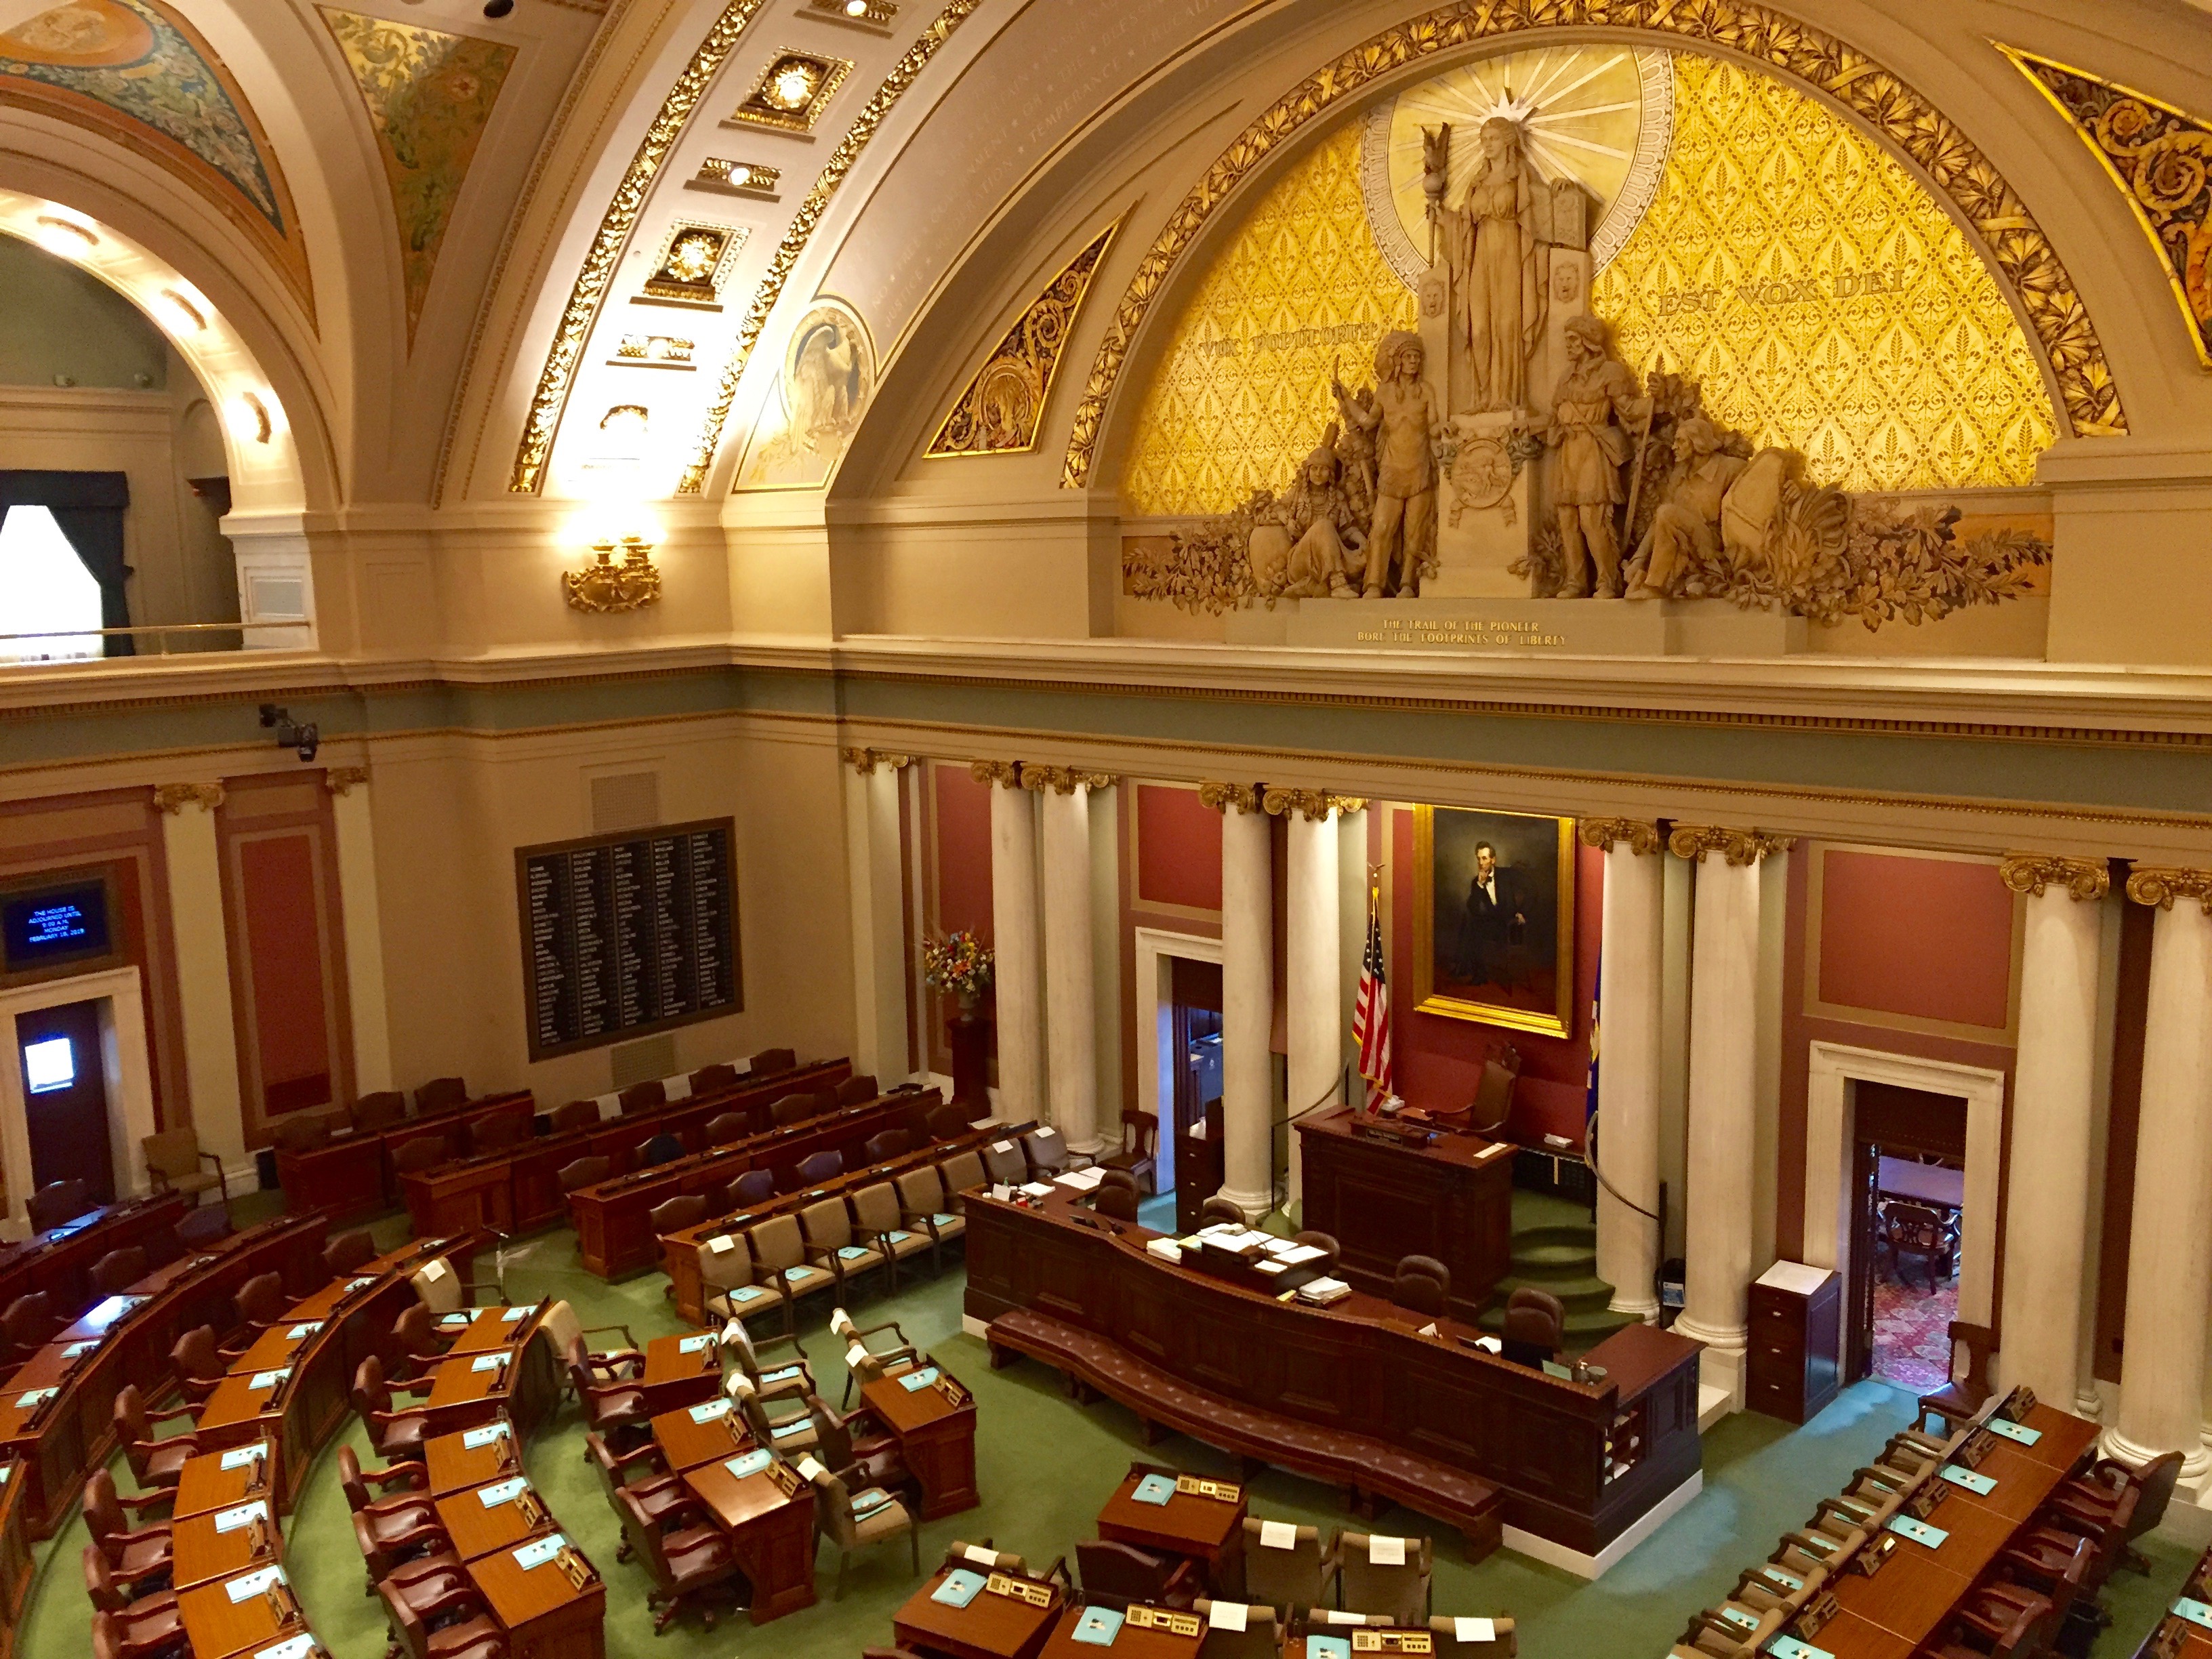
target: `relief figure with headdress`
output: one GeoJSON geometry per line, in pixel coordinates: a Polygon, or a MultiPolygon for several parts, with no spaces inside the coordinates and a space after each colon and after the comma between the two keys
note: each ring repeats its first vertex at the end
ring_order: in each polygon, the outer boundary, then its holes
{"type": "Polygon", "coordinates": [[[1372,405],[1351,398],[1334,375],[1332,390],[1348,422],[1373,437],[1376,456],[1375,500],[1361,588],[1363,598],[1382,598],[1391,589],[1396,568],[1395,592],[1408,595],[1418,593],[1419,580],[1433,557],[1437,475],[1434,443],[1447,429],[1437,397],[1423,376],[1425,350],[1417,334],[1395,329],[1385,334],[1376,349],[1376,388],[1372,405]]]}

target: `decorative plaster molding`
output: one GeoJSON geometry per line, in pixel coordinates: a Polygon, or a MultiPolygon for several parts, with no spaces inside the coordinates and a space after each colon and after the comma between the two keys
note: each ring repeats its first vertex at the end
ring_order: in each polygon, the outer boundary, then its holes
{"type": "Polygon", "coordinates": [[[1674,827],[1668,839],[1668,848],[1677,856],[1698,863],[1709,853],[1721,853],[1729,865],[1740,868],[1758,864],[1771,854],[1789,852],[1796,838],[1761,830],[1683,824],[1674,827]]]}
{"type": "Polygon", "coordinates": [[[363,766],[331,768],[326,769],[324,781],[325,788],[334,796],[343,796],[357,787],[366,787],[369,781],[369,770],[363,766]]]}
{"type": "Polygon", "coordinates": [[[2136,903],[2170,910],[2177,899],[2196,899],[2201,902],[2207,915],[2212,915],[2212,870],[2166,866],[2138,866],[2128,878],[2125,889],[2128,897],[2136,903]]]}
{"type": "Polygon", "coordinates": [[[1583,845],[1610,853],[1617,842],[1625,842],[1634,855],[1650,855],[1657,854],[1664,844],[1658,825],[1654,822],[1623,817],[1582,818],[1577,830],[1583,845]]]}
{"type": "Polygon", "coordinates": [[[1252,815],[1264,811],[1261,797],[1263,785],[1209,781],[1201,781],[1198,793],[1202,804],[1212,810],[1224,813],[1232,804],[1241,815],[1252,815]]]}
{"type": "Polygon", "coordinates": [[[975,781],[988,786],[994,785],[1012,789],[1021,787],[1023,768],[1021,763],[988,760],[975,760],[970,765],[970,774],[975,781]]]}
{"type": "Polygon", "coordinates": [[[1184,254],[1200,240],[1211,220],[1277,149],[1299,139],[1323,115],[1367,96],[1375,84],[1422,60],[1496,40],[1547,30],[1590,27],[1647,35],[1656,46],[1703,45],[1790,77],[1842,106],[1909,160],[1974,234],[1992,271],[2031,327],[2049,366],[2071,436],[2127,434],[2129,424],[2095,327],[2056,252],[2020,195],[1954,121],[1887,67],[1817,27],[1744,0],[1455,0],[1367,39],[1312,74],[1253,119],[1183,197],[1139,263],[1098,347],[1065,455],[1062,487],[1086,489],[1107,406],[1139,331],[1184,254]]]}
{"type": "Polygon", "coordinates": [[[223,804],[227,793],[222,782],[187,783],[156,785],[154,793],[155,805],[163,815],[179,815],[188,805],[196,805],[204,811],[213,812],[223,804]]]}
{"type": "Polygon", "coordinates": [[[908,754],[880,750],[862,747],[848,747],[841,750],[841,759],[864,776],[872,775],[879,764],[887,767],[895,773],[913,763],[915,757],[908,754]]]}
{"type": "Polygon", "coordinates": [[[1303,814],[1310,822],[1324,822],[1333,814],[1364,811],[1367,804],[1365,799],[1334,794],[1322,791],[1290,788],[1271,786],[1266,787],[1261,799],[1263,808],[1270,815],[1287,817],[1293,811],[1303,814]]]}
{"type": "Polygon", "coordinates": [[[1024,764],[1020,769],[1022,787],[1038,792],[1049,788],[1060,795],[1072,795],[1079,787],[1095,790],[1110,787],[1116,781],[1113,775],[1065,767],[1024,764]]]}
{"type": "Polygon", "coordinates": [[[2006,855],[1999,864],[1999,874],[2005,886],[2015,893],[2040,897],[2051,885],[2062,886],[2075,901],[2094,902],[2103,899],[2110,890],[2109,866],[2095,860],[2057,855],[2014,852],[2006,855]]]}

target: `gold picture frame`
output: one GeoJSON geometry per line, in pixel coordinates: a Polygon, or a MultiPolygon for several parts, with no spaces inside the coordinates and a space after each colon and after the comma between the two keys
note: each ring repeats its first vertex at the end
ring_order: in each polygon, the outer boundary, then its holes
{"type": "Polygon", "coordinates": [[[1577,851],[1575,819],[1425,805],[1414,807],[1414,1012],[1560,1037],[1571,1036],[1576,992],[1574,891],[1577,851]],[[1500,877],[1492,883],[1499,911],[1517,900],[1516,916],[1474,916],[1468,902],[1454,896],[1459,882],[1472,885],[1480,844],[1491,844],[1500,877]],[[1446,882],[1444,907],[1438,903],[1439,832],[1446,882]],[[1440,940],[1440,916],[1451,915],[1448,937],[1440,940]]]}

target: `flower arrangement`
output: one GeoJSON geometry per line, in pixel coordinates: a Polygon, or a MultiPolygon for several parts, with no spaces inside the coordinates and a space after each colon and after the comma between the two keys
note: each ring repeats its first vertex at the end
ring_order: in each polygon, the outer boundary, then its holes
{"type": "Polygon", "coordinates": [[[971,1003],[992,982],[994,955],[974,933],[961,929],[939,939],[926,939],[921,949],[925,983],[933,988],[954,993],[964,1006],[971,1003]]]}

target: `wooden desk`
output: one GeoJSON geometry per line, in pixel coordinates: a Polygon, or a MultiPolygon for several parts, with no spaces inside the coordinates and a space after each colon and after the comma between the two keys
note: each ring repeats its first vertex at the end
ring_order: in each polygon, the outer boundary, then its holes
{"type": "Polygon", "coordinates": [[[1094,1659],[1102,1653],[1111,1653],[1117,1659],[1195,1659],[1205,1640],[1205,1620],[1196,1615],[1200,1629],[1189,1635],[1180,1635],[1161,1626],[1140,1626],[1124,1621],[1109,1650],[1073,1639],[1086,1609],[1082,1603],[1064,1607],[1040,1650],[1040,1659],[1094,1659]]]}
{"type": "Polygon", "coordinates": [[[266,1498],[248,1500],[262,1510],[258,1520],[225,1530],[218,1529],[218,1512],[203,1512],[175,1522],[171,1534],[173,1556],[173,1585],[179,1591],[282,1559],[282,1537],[266,1498]]]}
{"type": "Polygon", "coordinates": [[[1877,1193],[1950,1210],[1962,1209],[1964,1202],[1964,1170],[1884,1156],[1878,1160],[1877,1193]]]}
{"type": "MultiPolygon", "coordinates": [[[[395,1146],[426,1134],[440,1134],[458,1145],[479,1123],[500,1116],[535,1112],[535,1101],[528,1090],[489,1096],[441,1111],[412,1117],[383,1130],[362,1131],[342,1127],[324,1146],[298,1152],[279,1149],[276,1154],[279,1182],[290,1212],[321,1212],[333,1226],[377,1216],[393,1206],[400,1192],[391,1156],[395,1146]]],[[[441,1231],[466,1231],[416,1226],[417,1236],[441,1231]]]]}
{"type": "Polygon", "coordinates": [[[1844,1611],[1824,1624],[1816,1636],[1808,1639],[1810,1644],[1838,1659],[1913,1659],[1916,1645],[1909,1639],[1853,1612],[1844,1611]]]}
{"type": "Polygon", "coordinates": [[[35,1565],[29,1538],[23,1464],[18,1458],[0,1459],[0,1659],[12,1653],[19,1620],[35,1565]]]}
{"type": "Polygon", "coordinates": [[[522,1492],[487,1506],[484,1494],[499,1492],[512,1481],[523,1480],[518,1474],[489,1484],[434,1498],[432,1505],[453,1542],[455,1553],[465,1562],[558,1529],[541,1497],[524,1481],[522,1492]]]}
{"type": "Polygon", "coordinates": [[[283,1321],[261,1334],[228,1369],[229,1375],[247,1375],[290,1367],[301,1350],[322,1329],[322,1320],[283,1321]]]}
{"type": "Polygon", "coordinates": [[[200,1586],[180,1593],[176,1604],[195,1659],[226,1659],[283,1638],[306,1632],[304,1615],[279,1566],[274,1589],[233,1601],[229,1586],[252,1573],[200,1586]]]}
{"type": "Polygon", "coordinates": [[[860,1393],[866,1407],[897,1440],[902,1459],[921,1487],[921,1520],[932,1520],[980,1505],[975,1460],[976,1409],[973,1394],[939,1366],[942,1381],[950,1381],[963,1398],[957,1403],[937,1383],[909,1390],[899,1377],[887,1377],[864,1384],[860,1393]]]}
{"type": "Polygon", "coordinates": [[[280,1484],[274,1467],[278,1455],[274,1440],[263,1440],[227,1450],[202,1453],[187,1459],[181,1467],[171,1516],[176,1520],[230,1507],[254,1498],[265,1496],[280,1484]],[[261,1464],[258,1475],[251,1460],[228,1468],[222,1467],[234,1451],[260,1454],[261,1464]]]}
{"type": "Polygon", "coordinates": [[[487,1423],[499,1416],[512,1389],[507,1372],[518,1367],[519,1355],[505,1352],[447,1358],[432,1368],[432,1387],[417,1407],[426,1415],[425,1436],[454,1433],[487,1423]],[[480,1362],[498,1361],[478,1369],[480,1362]]]}
{"type": "Polygon", "coordinates": [[[1304,1226],[1335,1237],[1342,1251],[1338,1275],[1361,1290],[1387,1297],[1400,1261],[1407,1255],[1430,1255],[1451,1270],[1451,1311],[1472,1322],[1510,1267],[1513,1147],[1474,1136],[1441,1131],[1427,1146],[1402,1143],[1362,1132],[1364,1116],[1342,1108],[1327,1115],[1298,1121],[1303,1161],[1304,1226]]]}
{"type": "Polygon", "coordinates": [[[471,1575],[489,1606],[494,1619],[508,1632],[508,1659],[604,1659],[606,1589],[604,1578],[592,1568],[589,1582],[580,1590],[554,1561],[525,1570],[512,1550],[504,1550],[468,1564],[471,1575]]]}
{"type": "Polygon", "coordinates": [[[678,1472],[732,1457],[750,1448],[753,1443],[740,1415],[724,1401],[718,1413],[703,1423],[695,1420],[689,1407],[653,1417],[650,1425],[653,1437],[671,1469],[678,1472]]]}
{"type": "Polygon", "coordinates": [[[942,1569],[908,1601],[894,1617],[895,1640],[899,1648],[950,1659],[1036,1659],[1064,1608],[1058,1586],[1052,1586],[1053,1600],[1040,1607],[1020,1599],[980,1589],[966,1607],[956,1607],[932,1600],[952,1569],[942,1569]]]}
{"type": "MultiPolygon", "coordinates": [[[[1148,1470],[1132,1469],[1100,1510],[1097,1525],[1100,1538],[1194,1560],[1204,1568],[1208,1595],[1243,1594],[1243,1521],[1249,1508],[1248,1494],[1240,1484],[1236,1501],[1178,1492],[1162,1505],[1136,1502],[1133,1494],[1148,1470]]],[[[1174,1471],[1158,1471],[1172,1479],[1174,1471]]]]}
{"type": "Polygon", "coordinates": [[[66,1322],[82,1313],[97,1299],[90,1281],[90,1268],[108,1252],[145,1243],[178,1223],[190,1209],[185,1199],[172,1194],[160,1194],[91,1210],[65,1223],[0,1249],[0,1308],[25,1294],[45,1293],[55,1316],[66,1322]]]}
{"type": "Polygon", "coordinates": [[[653,1339],[647,1345],[645,1372],[637,1385],[646,1395],[648,1412],[656,1415],[718,1398],[723,1376],[718,1340],[714,1333],[703,1332],[693,1334],[670,1334],[653,1339]]]}
{"type": "Polygon", "coordinates": [[[458,1358],[494,1352],[510,1346],[524,1331],[531,1328],[530,1317],[539,1310],[532,1306],[511,1307],[494,1306],[469,1310],[467,1319],[458,1324],[451,1322],[454,1316],[448,1316],[435,1327],[441,1336],[452,1338],[447,1351],[448,1357],[458,1358]]]}
{"type": "Polygon", "coordinates": [[[465,1431],[435,1437],[424,1442],[424,1455],[428,1494],[436,1498],[513,1476],[522,1472],[512,1425],[502,1419],[484,1426],[505,1428],[506,1433],[482,1445],[471,1448],[465,1443],[471,1431],[465,1431]]]}
{"type": "Polygon", "coordinates": [[[752,1589],[750,1616],[756,1626],[814,1604],[815,1501],[812,1486],[781,1465],[783,1478],[768,1471],[738,1478],[726,1466],[732,1455],[683,1470],[683,1479],[729,1540],[733,1554],[752,1589]]]}

